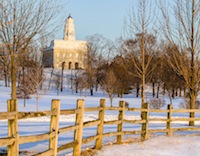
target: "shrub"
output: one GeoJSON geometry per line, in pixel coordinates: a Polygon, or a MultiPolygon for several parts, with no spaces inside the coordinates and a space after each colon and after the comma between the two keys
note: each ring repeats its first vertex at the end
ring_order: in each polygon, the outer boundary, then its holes
{"type": "Polygon", "coordinates": [[[159,109],[164,106],[166,105],[166,104],[165,100],[163,100],[159,98],[153,98],[149,100],[148,103],[150,104],[150,108],[155,109],[159,109]]]}

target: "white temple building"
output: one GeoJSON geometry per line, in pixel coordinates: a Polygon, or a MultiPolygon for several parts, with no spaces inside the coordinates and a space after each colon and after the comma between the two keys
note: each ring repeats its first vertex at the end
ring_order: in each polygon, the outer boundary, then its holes
{"type": "Polygon", "coordinates": [[[84,69],[84,66],[85,60],[87,56],[87,42],[85,41],[80,41],[76,40],[75,34],[75,30],[73,18],[69,15],[69,17],[67,18],[65,27],[64,32],[64,39],[62,40],[57,40],[57,39],[52,41],[49,47],[45,48],[44,51],[43,56],[43,60],[45,67],[61,68],[63,67],[66,69],[84,69]]]}

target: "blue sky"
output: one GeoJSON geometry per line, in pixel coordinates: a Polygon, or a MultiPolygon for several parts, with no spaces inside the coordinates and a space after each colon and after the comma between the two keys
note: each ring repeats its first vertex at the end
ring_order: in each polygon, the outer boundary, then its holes
{"type": "MultiPolygon", "coordinates": [[[[68,17],[69,13],[70,13],[74,20],[76,32],[76,38],[80,40],[84,40],[86,36],[91,35],[98,33],[109,39],[114,40],[120,36],[122,32],[124,20],[128,13],[128,12],[130,5],[136,0],[70,0],[66,3],[67,0],[62,0],[65,4],[66,6],[64,7],[66,11],[64,14],[64,17],[68,17]]],[[[55,37],[59,39],[63,39],[63,32],[64,27],[64,23],[62,23],[63,26],[61,26],[63,29],[61,29],[57,32],[55,33],[55,37]]]]}

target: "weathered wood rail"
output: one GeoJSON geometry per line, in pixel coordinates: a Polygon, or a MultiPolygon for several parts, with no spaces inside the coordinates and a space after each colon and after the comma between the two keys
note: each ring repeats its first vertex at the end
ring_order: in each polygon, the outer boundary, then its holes
{"type": "Polygon", "coordinates": [[[148,138],[150,133],[161,132],[165,132],[168,136],[172,136],[173,132],[180,131],[200,131],[200,127],[173,127],[171,122],[184,121],[200,121],[200,118],[181,118],[179,117],[173,118],[173,114],[178,113],[188,113],[193,112],[200,113],[200,110],[196,109],[182,110],[173,110],[172,105],[168,105],[168,109],[166,110],[149,109],[148,104],[145,104],[145,109],[135,108],[126,108],[124,100],[119,102],[119,107],[106,107],[104,99],[100,99],[100,107],[92,107],[84,108],[84,100],[77,100],[77,105],[76,109],[66,110],[60,110],[60,100],[52,100],[52,106],[51,110],[47,111],[37,112],[18,112],[17,107],[17,100],[8,100],[7,104],[8,108],[8,112],[0,112],[0,120],[8,120],[8,137],[4,138],[0,138],[0,146],[7,146],[7,155],[12,156],[19,156],[19,145],[25,143],[36,142],[44,140],[49,140],[49,149],[35,155],[40,156],[52,155],[56,156],[60,152],[69,148],[73,148],[73,156],[81,156],[81,149],[82,145],[95,141],[94,149],[98,150],[102,148],[103,142],[103,138],[106,137],[116,136],[116,143],[121,144],[123,141],[123,135],[129,135],[140,134],[142,139],[144,140],[148,138]],[[18,127],[18,120],[30,118],[41,117],[43,116],[51,116],[49,132],[44,134],[29,136],[19,136],[18,127]],[[76,116],[75,125],[59,128],[59,119],[60,115],[69,115],[74,113],[76,116]],[[58,146],[58,135],[70,131],[74,131],[74,141],[58,146]],[[132,112],[144,112],[144,119],[130,120],[125,119],[125,111],[132,112]],[[90,112],[92,111],[98,111],[98,117],[96,120],[84,122],[83,119],[85,112],[90,112]],[[110,111],[108,110],[118,111],[118,119],[111,121],[105,121],[105,111],[110,111]],[[96,131],[96,135],[83,138],[83,129],[92,126],[97,126],[96,131]],[[141,130],[137,130],[127,131],[124,130],[124,123],[133,124],[141,124],[141,130]],[[164,129],[150,129],[149,122],[161,122],[167,125],[164,129]],[[104,125],[117,125],[117,131],[104,133],[104,125]],[[150,118],[149,113],[166,113],[166,118],[150,118]]]}

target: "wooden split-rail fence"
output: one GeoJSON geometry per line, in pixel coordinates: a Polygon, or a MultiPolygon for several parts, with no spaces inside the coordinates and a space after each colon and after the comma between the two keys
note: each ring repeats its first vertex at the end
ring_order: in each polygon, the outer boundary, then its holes
{"type": "Polygon", "coordinates": [[[187,113],[194,112],[198,113],[200,110],[196,109],[184,110],[173,110],[172,105],[168,105],[168,109],[166,110],[149,109],[149,105],[145,104],[145,109],[137,108],[127,108],[124,101],[119,101],[119,107],[107,107],[105,104],[105,100],[101,98],[99,107],[92,107],[84,108],[84,100],[77,100],[77,105],[76,109],[66,110],[60,110],[60,100],[52,100],[52,106],[51,110],[47,111],[37,112],[18,112],[17,107],[17,100],[8,100],[7,104],[8,108],[8,112],[0,112],[0,120],[8,119],[8,137],[4,138],[0,138],[0,146],[7,146],[7,156],[19,156],[19,145],[32,142],[36,142],[44,140],[49,140],[49,149],[41,153],[35,154],[38,156],[48,156],[52,155],[56,156],[60,152],[69,148],[73,148],[73,156],[81,156],[81,149],[82,145],[95,141],[94,149],[99,150],[103,145],[103,138],[107,137],[116,136],[116,143],[121,144],[123,141],[123,136],[128,134],[129,135],[139,134],[143,140],[147,139],[150,133],[157,132],[163,132],[170,136],[171,136],[173,132],[180,131],[200,131],[200,127],[181,127],[177,128],[172,126],[172,122],[179,121],[200,121],[200,118],[173,118],[172,114],[177,113],[187,113]],[[26,136],[19,136],[18,127],[18,120],[36,117],[40,117],[42,116],[51,116],[50,124],[50,128],[48,133],[36,135],[26,136]],[[59,115],[69,115],[71,114],[76,114],[75,125],[66,127],[59,128],[59,115]],[[73,141],[62,145],[58,147],[58,140],[59,134],[70,131],[74,131],[74,137],[73,141]],[[143,119],[127,120],[125,117],[125,111],[134,112],[143,112],[143,119]],[[118,116],[118,120],[108,121],[104,121],[105,111],[112,110],[119,112],[118,116]],[[85,138],[83,138],[83,128],[97,125],[96,131],[96,135],[85,138]],[[98,111],[98,119],[91,121],[83,122],[84,112],[98,111]],[[123,125],[124,123],[135,124],[141,124],[141,130],[125,131],[123,125]],[[150,129],[149,124],[151,122],[164,122],[166,125],[164,129],[150,129]],[[117,125],[117,131],[104,133],[104,125],[112,125],[117,125]],[[149,112],[156,113],[166,113],[166,118],[150,118],[149,112]]]}

